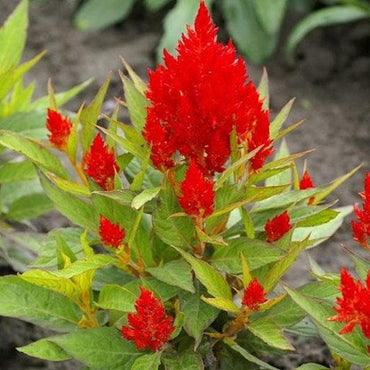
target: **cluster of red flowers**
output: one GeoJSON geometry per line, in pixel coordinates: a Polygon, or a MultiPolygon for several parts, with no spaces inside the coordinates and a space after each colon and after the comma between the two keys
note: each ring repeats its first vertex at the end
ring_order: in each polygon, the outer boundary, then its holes
{"type": "Polygon", "coordinates": [[[252,82],[246,83],[247,73],[244,61],[236,55],[236,51],[231,41],[226,45],[217,42],[217,29],[213,24],[204,2],[202,1],[195,21],[194,28],[188,27],[187,34],[183,35],[177,47],[178,54],[175,58],[164,50],[164,65],[159,65],[156,70],[150,72],[147,95],[150,105],[147,110],[147,117],[143,135],[152,147],[152,161],[161,171],[174,166],[173,155],[177,150],[188,163],[193,162],[207,175],[223,171],[225,163],[230,155],[230,133],[235,126],[239,142],[250,152],[258,147],[262,148],[251,161],[252,170],[257,170],[262,166],[267,156],[272,153],[272,142],[269,137],[269,112],[262,109],[262,102],[256,89],[252,82]]]}
{"type": "Polygon", "coordinates": [[[119,167],[116,161],[113,149],[109,149],[105,144],[103,139],[99,133],[95,138],[89,150],[85,155],[83,160],[84,166],[84,170],[88,176],[92,178],[102,189],[107,191],[114,189],[114,179],[115,173],[119,171],[119,167]]]}
{"type": "Polygon", "coordinates": [[[357,205],[354,206],[354,212],[358,220],[359,221],[352,221],[352,234],[355,241],[359,242],[361,246],[370,250],[370,172],[367,172],[365,177],[364,184],[364,192],[360,193],[363,200],[363,210],[359,209],[357,205]]]}
{"type": "Polygon", "coordinates": [[[196,163],[192,161],[186,173],[185,179],[181,185],[181,190],[182,196],[179,200],[180,204],[188,215],[204,217],[212,213],[215,194],[213,188],[213,182],[210,180],[206,180],[202,172],[198,167],[196,163]]]}
{"type": "Polygon", "coordinates": [[[337,313],[337,315],[330,318],[329,320],[334,321],[346,322],[345,326],[340,333],[343,334],[350,333],[356,325],[360,326],[362,331],[366,337],[370,339],[370,272],[367,273],[366,285],[364,285],[359,281],[355,281],[345,268],[342,268],[341,275],[341,285],[340,289],[342,293],[342,298],[337,298],[337,307],[334,308],[337,313]]]}
{"type": "Polygon", "coordinates": [[[271,243],[276,241],[282,238],[282,236],[286,234],[292,227],[290,223],[290,218],[287,212],[288,211],[286,211],[281,214],[276,216],[270,220],[270,218],[266,223],[265,228],[266,238],[267,242],[271,243]]]}
{"type": "Polygon", "coordinates": [[[48,136],[50,143],[57,148],[63,151],[65,151],[68,139],[72,128],[72,124],[69,118],[65,116],[63,116],[58,112],[48,108],[47,112],[47,116],[46,127],[50,133],[48,136]]]}
{"type": "Polygon", "coordinates": [[[259,305],[267,301],[263,287],[260,284],[257,279],[258,278],[254,278],[245,289],[244,292],[243,301],[242,299],[242,304],[254,311],[258,311],[259,309],[259,305]]]}
{"type": "Polygon", "coordinates": [[[149,349],[153,351],[160,350],[169,340],[175,328],[172,324],[173,318],[166,315],[164,307],[160,300],[152,295],[154,294],[143,287],[140,287],[140,295],[135,304],[136,313],[128,314],[128,320],[129,326],[122,326],[122,336],[128,340],[133,341],[138,349],[149,349]]]}
{"type": "Polygon", "coordinates": [[[119,223],[114,224],[110,220],[106,218],[102,215],[100,215],[99,232],[100,237],[102,242],[107,245],[113,248],[117,248],[121,245],[123,240],[125,236],[125,229],[120,227],[119,223]]]}

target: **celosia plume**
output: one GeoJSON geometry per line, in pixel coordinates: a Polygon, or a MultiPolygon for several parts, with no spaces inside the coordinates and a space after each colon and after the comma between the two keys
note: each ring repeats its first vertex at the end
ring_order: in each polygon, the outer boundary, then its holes
{"type": "Polygon", "coordinates": [[[71,130],[72,124],[69,118],[65,116],[63,116],[58,112],[48,108],[47,113],[47,117],[46,126],[49,132],[48,137],[51,144],[57,148],[63,151],[65,150],[71,130]]]}
{"type": "Polygon", "coordinates": [[[171,335],[176,328],[172,325],[173,318],[166,315],[163,304],[158,298],[154,297],[152,292],[140,286],[140,295],[135,304],[136,313],[132,313],[128,314],[128,322],[129,326],[122,326],[122,336],[128,340],[133,341],[138,349],[149,349],[153,351],[160,350],[170,339],[171,335]]]}
{"type": "Polygon", "coordinates": [[[340,334],[351,333],[355,326],[359,325],[365,336],[370,339],[370,270],[367,275],[366,284],[365,286],[359,281],[355,281],[345,268],[342,268],[341,275],[341,284],[340,289],[342,293],[342,298],[337,298],[337,307],[334,308],[338,315],[329,318],[330,321],[338,321],[346,323],[345,327],[341,330],[340,334]]]}
{"type": "Polygon", "coordinates": [[[257,279],[258,278],[254,278],[245,289],[244,292],[244,296],[242,302],[242,304],[254,311],[258,311],[259,309],[259,305],[267,301],[263,287],[260,284],[257,279]]]}
{"type": "Polygon", "coordinates": [[[119,171],[119,167],[116,161],[114,154],[114,150],[112,149],[109,150],[105,144],[100,134],[98,134],[95,138],[87,153],[86,153],[83,161],[84,165],[84,170],[86,174],[90,177],[103,189],[108,191],[114,189],[114,179],[115,173],[119,171]]]}
{"type": "Polygon", "coordinates": [[[100,215],[99,232],[100,238],[103,243],[110,247],[117,248],[121,245],[123,240],[125,236],[125,229],[120,227],[119,223],[114,224],[110,220],[106,218],[102,215],[100,215]]]}
{"type": "Polygon", "coordinates": [[[148,89],[146,95],[150,103],[143,135],[152,148],[152,160],[155,166],[162,170],[173,166],[173,155],[177,150],[188,162],[193,161],[206,175],[223,171],[225,163],[230,155],[230,132],[235,126],[239,141],[250,152],[261,145],[261,149],[251,161],[252,169],[256,170],[262,166],[267,156],[272,152],[271,141],[269,137],[269,112],[263,110],[261,100],[252,82],[247,83],[247,71],[244,61],[236,55],[236,51],[231,41],[226,45],[217,42],[217,29],[212,22],[206,6],[202,0],[193,28],[189,26],[186,33],[182,37],[176,49],[178,53],[177,58],[164,51],[164,63],[149,73],[148,89]]]}
{"type": "Polygon", "coordinates": [[[286,211],[281,214],[276,216],[270,220],[267,221],[265,226],[266,238],[267,242],[271,243],[276,241],[283,237],[292,227],[290,223],[290,218],[287,212],[288,211],[286,211]]]}
{"type": "Polygon", "coordinates": [[[212,180],[207,180],[202,172],[196,163],[192,161],[186,173],[185,179],[181,184],[181,190],[182,196],[178,199],[182,207],[188,215],[205,217],[213,212],[214,204],[214,199],[215,193],[213,189],[213,184],[212,180]]]}
{"type": "Polygon", "coordinates": [[[352,221],[352,231],[353,239],[358,242],[362,246],[370,250],[370,172],[367,172],[365,177],[364,184],[364,192],[360,193],[363,201],[363,207],[362,211],[355,203],[354,208],[354,212],[356,217],[359,221],[352,221]]]}
{"type": "MultiPolygon", "coordinates": [[[[299,184],[299,189],[302,190],[313,188],[315,188],[314,184],[308,172],[305,170],[299,184]]],[[[313,196],[309,198],[308,204],[312,204],[314,202],[314,198],[313,196]]]]}

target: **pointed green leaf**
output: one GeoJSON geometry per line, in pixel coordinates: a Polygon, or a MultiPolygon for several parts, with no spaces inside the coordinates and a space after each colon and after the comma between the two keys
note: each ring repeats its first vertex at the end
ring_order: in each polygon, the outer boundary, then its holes
{"type": "MultiPolygon", "coordinates": [[[[263,102],[263,107],[262,105],[263,110],[268,110],[269,108],[269,88],[268,84],[269,84],[267,71],[266,68],[263,68],[263,71],[261,79],[257,90],[260,96],[260,98],[263,102]]],[[[277,0],[280,1],[282,0],[277,0]]]]}
{"type": "Polygon", "coordinates": [[[242,310],[230,299],[224,298],[221,297],[217,298],[209,298],[202,296],[201,299],[208,304],[226,312],[238,313],[242,310]]]}
{"type": "Polygon", "coordinates": [[[274,139],[276,138],[281,128],[285,122],[290,112],[292,107],[295,100],[295,98],[293,98],[286,104],[276,116],[270,125],[270,136],[273,140],[274,139]]]}
{"type": "Polygon", "coordinates": [[[18,181],[29,180],[35,178],[37,174],[33,164],[28,160],[18,162],[11,162],[5,163],[0,166],[0,184],[9,183],[18,181]]]}
{"type": "Polygon", "coordinates": [[[161,189],[160,187],[155,187],[157,188],[145,189],[132,200],[131,206],[135,209],[139,209],[148,202],[155,198],[157,196],[161,189]]]}
{"type": "Polygon", "coordinates": [[[100,291],[99,298],[97,304],[100,308],[120,311],[127,312],[135,312],[135,302],[138,296],[131,291],[127,289],[123,286],[115,285],[104,285],[100,291]]]}
{"type": "Polygon", "coordinates": [[[136,359],[131,368],[131,370],[154,370],[158,369],[161,362],[160,357],[161,359],[161,352],[157,351],[157,352],[149,354],[143,355],[136,359]]]}

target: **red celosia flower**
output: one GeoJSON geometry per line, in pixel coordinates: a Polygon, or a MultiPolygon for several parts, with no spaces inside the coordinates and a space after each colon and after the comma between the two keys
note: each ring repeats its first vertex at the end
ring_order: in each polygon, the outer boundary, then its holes
{"type": "Polygon", "coordinates": [[[172,324],[173,318],[166,315],[163,305],[159,299],[153,296],[153,293],[141,286],[140,289],[141,293],[135,304],[136,314],[128,313],[128,320],[129,326],[122,326],[122,336],[128,340],[133,341],[138,349],[145,349],[147,348],[153,351],[159,350],[170,340],[170,336],[176,328],[172,324]]]}
{"type": "Polygon", "coordinates": [[[239,142],[243,142],[249,152],[258,147],[263,147],[251,161],[252,168],[257,169],[262,166],[266,158],[272,151],[269,135],[269,112],[262,109],[262,102],[252,82],[246,83],[248,77],[244,61],[236,55],[236,51],[231,41],[226,45],[217,42],[217,29],[212,22],[206,6],[202,0],[193,28],[187,27],[187,34],[182,37],[177,47],[178,56],[174,57],[164,50],[164,64],[149,72],[148,90],[146,94],[150,104],[147,110],[147,116],[143,134],[148,143],[152,146],[152,160],[155,166],[162,170],[173,166],[173,154],[177,151],[189,162],[193,160],[206,175],[223,171],[225,163],[230,155],[230,135],[233,127],[236,127],[239,142]]]}
{"type": "Polygon", "coordinates": [[[115,158],[113,149],[109,150],[105,144],[100,134],[98,134],[95,138],[89,150],[86,154],[84,158],[85,171],[87,175],[91,177],[99,186],[105,190],[114,190],[114,179],[115,173],[119,171],[119,167],[117,163],[115,158]]]}
{"type": "Polygon", "coordinates": [[[178,199],[182,207],[188,215],[205,217],[213,212],[215,191],[213,189],[213,181],[205,179],[204,175],[195,162],[192,161],[188,169],[184,180],[181,185],[182,197],[178,199]]]}
{"type": "Polygon", "coordinates": [[[120,246],[125,236],[125,229],[120,227],[119,223],[113,224],[110,220],[106,218],[102,215],[100,215],[99,234],[102,242],[107,245],[111,247],[116,248],[120,246]]]}
{"type": "Polygon", "coordinates": [[[341,275],[341,285],[340,289],[342,293],[342,298],[337,298],[337,307],[334,308],[338,314],[328,319],[334,321],[346,322],[345,327],[341,330],[340,334],[344,334],[352,332],[352,331],[356,325],[360,326],[365,336],[370,339],[370,271],[368,272],[365,286],[359,281],[355,281],[345,268],[342,268],[341,275]]]}
{"type": "Polygon", "coordinates": [[[72,124],[69,118],[65,116],[63,116],[58,112],[48,108],[47,113],[47,118],[46,127],[50,133],[48,136],[50,143],[57,148],[63,151],[66,149],[67,142],[72,128],[72,124]]]}
{"type": "Polygon", "coordinates": [[[290,224],[290,218],[287,212],[288,211],[286,211],[281,214],[267,221],[265,226],[266,238],[267,242],[271,243],[276,241],[278,240],[289,231],[292,227],[290,224]]]}
{"type": "Polygon", "coordinates": [[[252,310],[254,311],[258,311],[259,309],[259,304],[261,304],[267,301],[263,287],[260,284],[257,279],[258,278],[254,278],[245,289],[244,292],[244,298],[243,296],[242,304],[248,307],[252,310]]]}
{"type": "MultiPolygon", "coordinates": [[[[313,188],[315,187],[313,182],[310,176],[306,170],[305,170],[299,184],[299,189],[301,190],[313,188]]],[[[308,204],[312,204],[314,202],[314,198],[313,196],[309,198],[308,204]]]]}
{"type": "Polygon", "coordinates": [[[367,172],[364,182],[364,192],[360,193],[363,200],[363,207],[362,211],[355,203],[354,207],[354,211],[355,215],[359,221],[352,221],[352,232],[354,240],[358,242],[365,248],[370,249],[370,172],[367,172]]]}

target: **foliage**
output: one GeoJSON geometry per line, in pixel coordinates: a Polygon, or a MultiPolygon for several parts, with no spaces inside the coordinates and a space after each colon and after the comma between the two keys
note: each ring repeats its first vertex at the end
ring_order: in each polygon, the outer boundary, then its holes
{"type": "MultiPolygon", "coordinates": [[[[10,16],[0,30],[0,129],[8,132],[7,136],[3,135],[0,144],[0,232],[6,239],[2,255],[17,269],[21,267],[15,255],[17,250],[6,247],[14,222],[26,222],[51,210],[54,206],[42,189],[37,178],[37,173],[32,160],[14,155],[7,148],[22,152],[31,150],[34,154],[32,158],[36,162],[46,160],[59,163],[59,159],[49,152],[44,145],[35,141],[46,137],[47,130],[45,126],[46,110],[48,103],[48,97],[42,97],[36,100],[32,99],[35,86],[34,82],[25,86],[23,80],[26,73],[46,54],[42,52],[28,61],[20,63],[25,45],[28,22],[27,10],[28,2],[23,0],[10,16]],[[22,138],[27,136],[27,140],[22,138]]],[[[56,95],[56,100],[61,106],[81,91],[89,83],[87,82],[73,88],[74,89],[56,95]]],[[[14,245],[15,239],[13,238],[10,243],[14,245]]]]}
{"type": "MultiPolygon", "coordinates": [[[[254,63],[261,63],[270,58],[277,48],[280,37],[280,31],[285,15],[289,9],[300,13],[304,12],[309,14],[296,24],[290,33],[286,42],[286,58],[289,63],[294,63],[294,52],[301,40],[312,30],[319,27],[351,22],[370,17],[370,6],[367,0],[320,0],[322,7],[315,11],[313,1],[287,0],[205,0],[208,6],[215,5],[224,17],[227,30],[241,53],[250,61],[254,63]]],[[[151,12],[156,12],[172,2],[168,0],[128,0],[124,1],[116,0],[108,0],[104,2],[97,0],[85,0],[75,15],[75,26],[81,30],[92,29],[103,29],[127,18],[134,6],[139,3],[143,3],[144,7],[151,12]]],[[[174,7],[168,11],[163,23],[164,33],[157,48],[157,60],[161,61],[163,48],[173,52],[182,33],[186,31],[186,25],[193,23],[200,0],[176,0],[174,7]]]]}
{"type": "MultiPolygon", "coordinates": [[[[308,334],[300,325],[308,316],[332,352],[337,368],[349,368],[351,364],[370,367],[368,302],[363,303],[370,291],[370,262],[351,255],[362,282],[346,274],[326,273],[310,258],[311,274],[315,281],[294,289],[284,285],[284,276],[300,254],[314,246],[318,246],[336,231],[352,207],[333,208],[325,198],[354,173],[358,168],[326,185],[315,185],[306,170],[299,177],[296,163],[309,152],[291,153],[283,137],[298,125],[283,127],[292,105],[292,100],[270,122],[268,80],[265,71],[258,87],[246,79],[246,68],[233,46],[219,44],[205,4],[201,3],[194,25],[180,41],[178,58],[165,53],[164,64],[150,73],[147,86],[128,65],[127,76],[121,75],[132,126],[118,122],[119,105],[103,127],[97,125],[109,82],[109,76],[91,103],[80,108],[73,120],[60,114],[54,92],[49,88],[49,115],[47,121],[50,143],[5,129],[0,130],[0,144],[26,157],[35,167],[45,193],[59,211],[74,223],[76,227],[52,230],[41,244],[37,241],[38,258],[21,275],[0,277],[0,314],[21,319],[53,330],[57,333],[17,349],[29,355],[51,361],[62,361],[74,358],[90,369],[203,369],[205,358],[215,358],[223,369],[242,364],[243,368],[276,369],[263,360],[266,353],[283,353],[294,350],[285,332],[308,334]],[[62,163],[54,153],[56,147],[65,159],[62,163]],[[277,153],[272,159],[273,145],[277,153]]],[[[370,188],[368,175],[364,183],[363,210],[356,208],[361,230],[359,241],[367,247],[370,188]]],[[[307,364],[300,368],[320,368],[319,364],[307,364]]]]}

